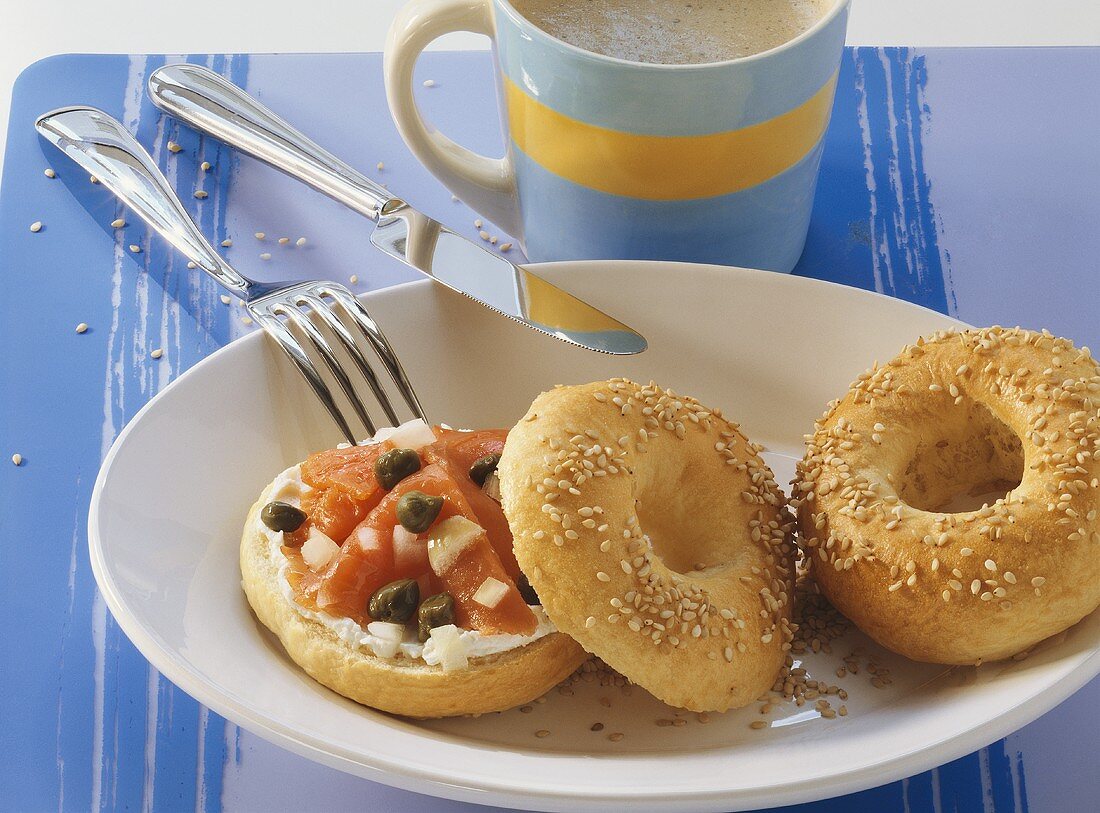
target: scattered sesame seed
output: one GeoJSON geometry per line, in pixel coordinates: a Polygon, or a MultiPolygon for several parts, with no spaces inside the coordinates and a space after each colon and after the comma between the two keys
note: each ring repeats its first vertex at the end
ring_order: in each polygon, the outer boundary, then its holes
{"type": "Polygon", "coordinates": [[[610,582],[611,578],[608,574],[602,571],[598,571],[596,574],[597,579],[602,582],[610,582]]]}
{"type": "Polygon", "coordinates": [[[544,738],[549,736],[550,732],[545,729],[540,729],[535,732],[535,736],[539,738],[544,738]]]}
{"type": "Polygon", "coordinates": [[[247,326],[254,324],[252,318],[248,316],[241,317],[241,323],[247,326]]]}
{"type": "Polygon", "coordinates": [[[478,232],[480,238],[484,241],[489,241],[490,237],[489,233],[484,230],[478,232]]]}
{"type": "Polygon", "coordinates": [[[221,294],[219,298],[222,303],[226,305],[230,305],[232,300],[230,296],[225,294],[221,294]]]}
{"type": "Polygon", "coordinates": [[[290,243],[290,238],[288,237],[280,237],[277,242],[281,245],[286,245],[290,243]]]}
{"type": "Polygon", "coordinates": [[[270,253],[264,252],[259,255],[260,259],[265,261],[270,260],[272,256],[270,253]]]}
{"type": "Polygon", "coordinates": [[[616,732],[608,735],[608,739],[613,742],[619,742],[624,738],[624,734],[620,732],[616,732]]]}
{"type": "Polygon", "coordinates": [[[357,284],[359,280],[358,276],[354,274],[352,274],[349,278],[350,283],[353,284],[357,284]]]}
{"type": "Polygon", "coordinates": [[[142,250],[140,246],[135,244],[129,244],[129,251],[136,254],[141,252],[142,250]]]}
{"type": "Polygon", "coordinates": [[[150,356],[154,359],[161,359],[164,353],[163,349],[158,348],[151,351],[150,356]]]}
{"type": "Polygon", "coordinates": [[[56,177],[56,172],[51,168],[46,168],[44,171],[44,175],[48,178],[52,179],[56,177]]]}
{"type": "Polygon", "coordinates": [[[200,165],[200,167],[204,172],[212,170],[212,164],[208,161],[203,161],[200,165]]]}
{"type": "Polygon", "coordinates": [[[125,227],[127,225],[125,220],[121,218],[117,218],[110,223],[111,227],[117,229],[125,227]]]}
{"type": "Polygon", "coordinates": [[[201,200],[208,198],[208,193],[204,190],[197,190],[194,194],[194,198],[201,200]]]}
{"type": "Polygon", "coordinates": [[[513,244],[510,242],[507,242],[500,244],[499,248],[501,252],[507,252],[512,248],[513,244]]]}
{"type": "Polygon", "coordinates": [[[590,616],[585,620],[585,625],[586,629],[592,629],[596,624],[596,617],[590,616]]]}
{"type": "Polygon", "coordinates": [[[299,237],[295,242],[296,247],[301,247],[306,245],[307,241],[306,237],[299,237]]]}
{"type": "Polygon", "coordinates": [[[452,202],[460,202],[460,200],[456,195],[452,194],[451,193],[451,198],[452,202]]]}
{"type": "Polygon", "coordinates": [[[81,334],[85,333],[89,327],[87,323],[81,322],[76,326],[75,331],[76,333],[81,334]]]}
{"type": "Polygon", "coordinates": [[[472,222],[474,223],[474,227],[480,230],[483,226],[483,221],[480,219],[476,219],[472,222]]]}
{"type": "Polygon", "coordinates": [[[757,720],[750,723],[749,727],[754,730],[760,730],[766,728],[768,725],[767,721],[757,720]]]}
{"type": "Polygon", "coordinates": [[[232,240],[228,238],[222,241],[221,242],[221,246],[226,247],[228,247],[227,248],[232,246],[233,242],[232,240]]]}
{"type": "Polygon", "coordinates": [[[192,261],[188,261],[186,268],[193,270],[197,268],[198,267],[196,263],[192,261]]]}
{"type": "Polygon", "coordinates": [[[89,178],[90,183],[94,184],[98,184],[100,183],[99,179],[96,176],[92,175],[89,178]]]}
{"type": "Polygon", "coordinates": [[[36,233],[41,231],[43,227],[43,223],[40,221],[36,221],[29,226],[31,232],[36,233]]]}
{"type": "Polygon", "coordinates": [[[436,86],[435,80],[430,79],[425,79],[422,84],[426,88],[431,88],[436,86]]]}
{"type": "Polygon", "coordinates": [[[21,466],[23,459],[22,455],[18,453],[14,453],[11,457],[12,462],[16,467],[21,466]]]}
{"type": "Polygon", "coordinates": [[[384,170],[384,163],[381,161],[379,161],[376,166],[377,170],[380,171],[384,170]]]}
{"type": "Polygon", "coordinates": [[[261,231],[257,231],[254,235],[257,240],[263,240],[266,238],[266,234],[261,231]]]}
{"type": "Polygon", "coordinates": [[[169,140],[167,144],[167,148],[172,154],[179,153],[183,148],[179,144],[174,141],[169,140]]]}
{"type": "Polygon", "coordinates": [[[533,710],[533,706],[528,705],[524,705],[519,708],[520,713],[531,713],[533,710]]]}

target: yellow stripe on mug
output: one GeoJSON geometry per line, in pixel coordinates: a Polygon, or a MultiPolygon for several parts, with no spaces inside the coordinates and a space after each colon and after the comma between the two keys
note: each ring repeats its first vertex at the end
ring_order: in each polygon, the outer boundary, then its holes
{"type": "Polygon", "coordinates": [[[545,169],[576,184],[611,194],[647,200],[684,200],[714,197],[750,188],[771,179],[798,163],[819,142],[828,125],[837,73],[800,106],[771,119],[736,130],[702,135],[672,136],[642,135],[591,125],[555,111],[527,94],[508,77],[503,78],[511,137],[519,149],[545,169]]]}

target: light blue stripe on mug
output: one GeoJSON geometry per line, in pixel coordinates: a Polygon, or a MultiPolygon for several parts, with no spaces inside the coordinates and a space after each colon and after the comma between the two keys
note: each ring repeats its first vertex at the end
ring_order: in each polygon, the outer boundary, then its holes
{"type": "Polygon", "coordinates": [[[818,25],[778,52],[768,52],[728,63],[670,66],[628,62],[595,55],[561,42],[527,22],[504,0],[496,0],[496,48],[501,71],[524,91],[556,111],[589,124],[627,132],[650,135],[697,135],[724,132],[767,121],[805,102],[833,76],[845,37],[848,3],[838,3],[818,25]],[[701,99],[712,100],[701,106],[701,99]]]}
{"type": "Polygon", "coordinates": [[[603,193],[574,183],[545,170],[512,144],[512,157],[526,182],[520,187],[520,203],[528,229],[528,254],[535,256],[552,256],[556,259],[668,259],[788,271],[795,265],[804,245],[823,144],[822,140],[799,162],[786,171],[755,187],[728,195],[680,202],[648,201],[603,193]]]}

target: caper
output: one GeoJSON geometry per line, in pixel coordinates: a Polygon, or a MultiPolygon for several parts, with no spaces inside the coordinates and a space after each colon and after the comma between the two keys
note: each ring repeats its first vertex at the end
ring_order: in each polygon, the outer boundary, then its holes
{"type": "Polygon", "coordinates": [[[298,508],[287,503],[274,500],[263,507],[260,517],[264,525],[273,531],[292,532],[298,529],[307,519],[307,515],[298,508]]]}
{"type": "Polygon", "coordinates": [[[369,600],[368,611],[373,620],[402,624],[408,621],[416,611],[419,600],[419,583],[412,579],[401,579],[385,585],[374,592],[369,600]]]}
{"type": "Polygon", "coordinates": [[[516,580],[516,585],[518,590],[527,605],[540,605],[541,603],[538,595],[525,574],[521,572],[516,580]]]}
{"type": "Polygon", "coordinates": [[[399,500],[396,507],[396,516],[401,525],[408,531],[412,533],[422,533],[428,529],[440,513],[443,503],[443,497],[429,495],[416,490],[405,493],[399,500]]]}
{"type": "Polygon", "coordinates": [[[500,454],[489,454],[480,458],[473,463],[469,470],[469,477],[479,486],[484,485],[486,479],[490,473],[496,470],[500,460],[500,454]]]}
{"type": "Polygon", "coordinates": [[[412,449],[393,449],[381,455],[375,463],[374,470],[377,480],[384,489],[390,490],[402,480],[420,470],[422,464],[418,453],[412,449]]]}
{"type": "Polygon", "coordinates": [[[454,600],[450,593],[445,592],[430,597],[421,603],[417,613],[418,617],[418,637],[421,642],[426,641],[430,635],[431,629],[437,627],[455,623],[454,606],[454,600]]]}

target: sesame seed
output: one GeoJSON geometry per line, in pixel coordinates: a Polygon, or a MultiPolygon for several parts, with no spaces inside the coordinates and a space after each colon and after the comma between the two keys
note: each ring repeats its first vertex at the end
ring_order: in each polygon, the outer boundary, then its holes
{"type": "Polygon", "coordinates": [[[253,324],[252,318],[248,316],[244,316],[240,320],[243,325],[249,326],[253,324]]]}
{"type": "Polygon", "coordinates": [[[359,281],[358,275],[352,274],[349,278],[349,282],[352,284],[357,284],[359,281]]]}
{"type": "Polygon", "coordinates": [[[231,304],[231,297],[225,294],[221,294],[219,298],[222,303],[226,305],[231,304]]]}
{"type": "Polygon", "coordinates": [[[264,252],[259,255],[259,259],[266,261],[270,260],[272,256],[270,253],[264,252]]]}
{"type": "Polygon", "coordinates": [[[125,220],[121,218],[118,218],[110,222],[110,227],[117,229],[125,227],[127,225],[125,220]]]}
{"type": "Polygon", "coordinates": [[[170,152],[174,154],[181,152],[182,148],[177,142],[169,140],[167,144],[167,148],[170,152]]]}
{"type": "Polygon", "coordinates": [[[512,248],[513,244],[510,242],[507,242],[500,244],[499,248],[501,252],[507,252],[512,248]]]}
{"type": "Polygon", "coordinates": [[[427,88],[431,88],[436,86],[435,81],[431,79],[427,79],[422,82],[423,87],[427,88]]]}
{"type": "Polygon", "coordinates": [[[134,254],[141,253],[142,250],[140,246],[132,243],[129,247],[129,251],[134,254]]]}
{"type": "Polygon", "coordinates": [[[192,261],[189,261],[186,266],[187,268],[192,270],[197,268],[198,267],[196,263],[192,261]]]}
{"type": "Polygon", "coordinates": [[[602,731],[605,725],[599,722],[591,724],[590,731],[597,732],[602,731]]]}
{"type": "Polygon", "coordinates": [[[544,738],[549,736],[550,732],[545,729],[540,729],[535,732],[535,736],[538,738],[544,738]]]}
{"type": "Polygon", "coordinates": [[[158,348],[151,351],[150,356],[154,359],[158,359],[162,358],[164,352],[163,349],[158,348]]]}
{"type": "Polygon", "coordinates": [[[212,170],[212,164],[208,161],[203,161],[200,165],[200,167],[204,172],[212,170]]]}
{"type": "Polygon", "coordinates": [[[304,237],[299,237],[295,242],[296,247],[304,247],[307,243],[307,239],[304,237]]]}
{"type": "Polygon", "coordinates": [[[44,175],[48,178],[52,179],[56,177],[56,172],[51,168],[46,168],[44,171],[44,175]]]}
{"type": "Polygon", "coordinates": [[[41,231],[43,227],[43,223],[40,221],[36,221],[31,224],[29,228],[31,232],[36,233],[41,231]]]}
{"type": "Polygon", "coordinates": [[[590,616],[585,620],[585,625],[586,629],[590,629],[594,627],[597,622],[595,617],[590,616]]]}
{"type": "Polygon", "coordinates": [[[487,241],[491,238],[488,232],[484,230],[480,230],[478,234],[483,241],[487,241]]]}
{"type": "Polygon", "coordinates": [[[1038,588],[1043,586],[1046,582],[1046,577],[1034,577],[1031,581],[1032,586],[1038,588]]]}
{"type": "Polygon", "coordinates": [[[76,333],[81,334],[85,333],[89,327],[87,323],[81,322],[76,326],[75,331],[76,333]]]}
{"type": "Polygon", "coordinates": [[[19,453],[14,453],[11,457],[12,463],[17,467],[22,465],[23,459],[22,455],[19,453]]]}
{"type": "Polygon", "coordinates": [[[608,574],[602,571],[598,571],[596,574],[597,579],[602,582],[610,582],[611,578],[608,574]]]}
{"type": "Polygon", "coordinates": [[[231,247],[233,243],[232,244],[232,240],[228,238],[222,241],[221,242],[221,246],[226,247],[231,247]]]}
{"type": "Polygon", "coordinates": [[[768,725],[767,721],[757,720],[750,723],[749,727],[754,730],[760,730],[766,728],[768,725]]]}
{"type": "Polygon", "coordinates": [[[277,242],[281,245],[287,245],[291,242],[289,237],[280,237],[277,242]]]}
{"type": "Polygon", "coordinates": [[[98,184],[100,183],[99,179],[95,176],[90,174],[89,179],[90,183],[94,184],[98,184]]]}
{"type": "Polygon", "coordinates": [[[475,228],[477,229],[481,229],[483,225],[483,221],[480,219],[475,219],[473,222],[475,228]]]}
{"type": "Polygon", "coordinates": [[[257,240],[261,240],[261,241],[265,239],[266,235],[264,232],[260,231],[254,233],[254,235],[257,240]]]}
{"type": "Polygon", "coordinates": [[[984,563],[984,567],[988,570],[992,572],[997,572],[997,566],[995,562],[991,559],[987,559],[984,563]]]}
{"type": "Polygon", "coordinates": [[[202,200],[208,198],[208,193],[203,190],[199,190],[194,193],[194,198],[202,200]]]}
{"type": "Polygon", "coordinates": [[[610,741],[615,742],[621,741],[624,737],[624,734],[620,732],[616,732],[609,735],[608,738],[610,741]]]}

